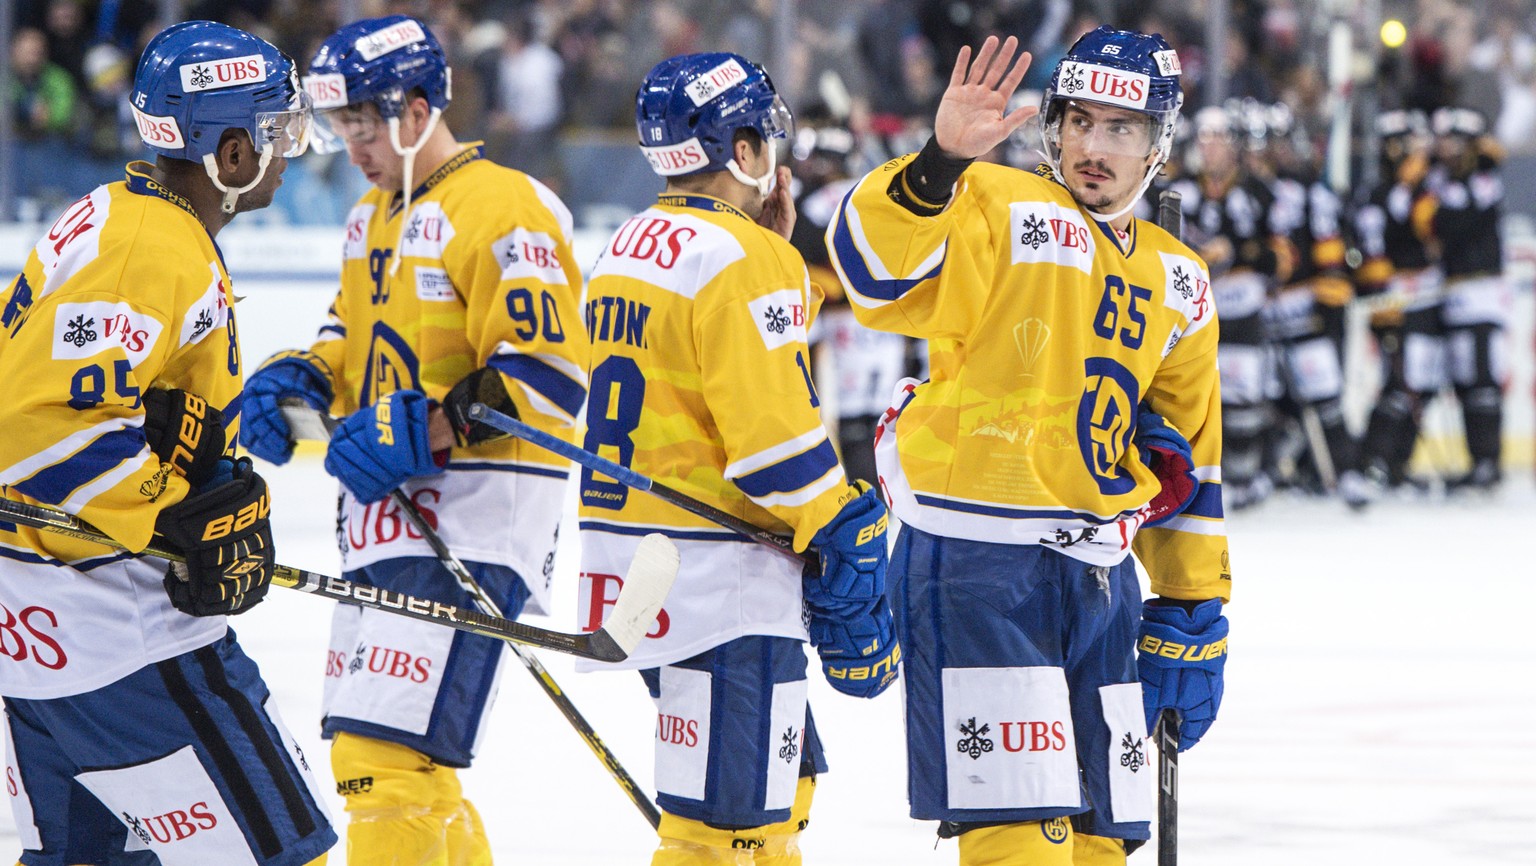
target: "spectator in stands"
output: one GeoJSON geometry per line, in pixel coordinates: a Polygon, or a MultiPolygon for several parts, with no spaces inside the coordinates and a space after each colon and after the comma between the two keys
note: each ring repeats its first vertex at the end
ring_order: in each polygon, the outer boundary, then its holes
{"type": "Polygon", "coordinates": [[[11,99],[18,134],[22,139],[35,140],[69,135],[74,130],[77,94],[74,82],[68,72],[48,59],[46,38],[43,32],[34,28],[21,28],[16,33],[11,44],[11,62],[12,66],[11,99]]]}
{"type": "Polygon", "coordinates": [[[519,10],[507,16],[507,36],[491,82],[492,92],[487,154],[493,161],[526,172],[554,188],[559,188],[559,163],[556,151],[558,126],[562,110],[560,87],[563,65],[559,55],[537,37],[533,18],[519,10]]]}

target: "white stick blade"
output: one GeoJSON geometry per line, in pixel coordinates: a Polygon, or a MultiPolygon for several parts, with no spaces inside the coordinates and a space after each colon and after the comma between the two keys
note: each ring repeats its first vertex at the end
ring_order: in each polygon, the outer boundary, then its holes
{"type": "Polygon", "coordinates": [[[676,577],[680,562],[678,550],[670,540],[659,533],[650,533],[641,540],[625,577],[622,590],[602,628],[627,655],[637,647],[656,619],[676,577]]]}
{"type": "Polygon", "coordinates": [[[329,441],[330,435],[321,412],[303,404],[284,403],[280,407],[281,413],[290,430],[291,438],[295,441],[329,441]]]}

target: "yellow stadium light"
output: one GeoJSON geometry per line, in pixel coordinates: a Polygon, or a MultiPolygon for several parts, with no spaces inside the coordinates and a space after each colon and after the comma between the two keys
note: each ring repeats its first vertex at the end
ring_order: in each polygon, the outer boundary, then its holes
{"type": "Polygon", "coordinates": [[[1407,30],[1405,26],[1400,20],[1394,19],[1385,20],[1380,29],[1380,39],[1387,48],[1394,49],[1401,47],[1406,40],[1407,30]]]}

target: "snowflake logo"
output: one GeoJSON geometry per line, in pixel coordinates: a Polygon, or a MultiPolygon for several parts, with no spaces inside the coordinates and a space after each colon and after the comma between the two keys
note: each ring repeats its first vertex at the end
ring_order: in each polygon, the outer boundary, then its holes
{"type": "Polygon", "coordinates": [[[193,331],[191,337],[195,340],[213,327],[213,322],[211,313],[206,308],[199,311],[198,315],[194,323],[193,331]]]}
{"type": "Polygon", "coordinates": [[[349,673],[358,673],[364,666],[364,658],[367,648],[366,644],[360,643],[355,651],[353,659],[348,663],[348,669],[349,673]]]}
{"type": "Polygon", "coordinates": [[[695,88],[697,89],[700,99],[706,101],[714,96],[717,92],[715,86],[710,80],[701,77],[694,82],[695,88]]]}
{"type": "Polygon", "coordinates": [[[799,735],[794,727],[790,726],[781,736],[782,744],[778,752],[778,757],[788,763],[793,762],[799,753],[799,735]]]}
{"type": "Polygon", "coordinates": [[[63,338],[64,342],[72,344],[79,348],[97,339],[98,335],[94,328],[95,322],[94,318],[88,319],[82,314],[69,321],[67,330],[63,338]]]}
{"type": "Polygon", "coordinates": [[[1025,220],[1023,226],[1023,232],[1020,237],[1020,243],[1028,245],[1033,249],[1037,250],[1050,239],[1045,220],[1037,214],[1030,214],[1025,220]]]}
{"type": "Polygon", "coordinates": [[[195,66],[192,70],[189,77],[189,86],[192,88],[203,88],[212,84],[214,80],[212,74],[207,66],[195,66]]]}
{"type": "Polygon", "coordinates": [[[964,736],[957,741],[957,751],[963,754],[968,754],[974,760],[979,759],[981,754],[991,752],[994,747],[993,741],[985,736],[990,730],[990,724],[981,724],[978,729],[975,717],[971,717],[967,722],[962,722],[959,726],[960,731],[964,736]]]}
{"type": "Polygon", "coordinates": [[[404,235],[404,239],[408,241],[413,241],[419,238],[421,234],[422,218],[420,215],[414,215],[404,235]]]}
{"type": "Polygon", "coordinates": [[[1189,274],[1180,266],[1176,266],[1173,271],[1174,283],[1174,289],[1186,300],[1192,299],[1193,291],[1189,274]]]}
{"type": "Polygon", "coordinates": [[[135,817],[126,812],[121,812],[122,816],[129,826],[130,830],[146,845],[151,844],[151,838],[149,834],[142,825],[141,819],[135,817]]]}
{"type": "Polygon", "coordinates": [[[1127,732],[1122,740],[1121,747],[1125,749],[1120,758],[1120,764],[1134,773],[1147,764],[1142,738],[1133,738],[1132,732],[1127,732]]]}
{"type": "Polygon", "coordinates": [[[294,750],[298,761],[300,765],[305,772],[310,772],[310,768],[303,750],[297,743],[294,743],[294,750]]]}
{"type": "Polygon", "coordinates": [[[1084,83],[1081,70],[1077,66],[1072,66],[1067,69],[1065,78],[1062,83],[1062,92],[1070,94],[1075,93],[1083,89],[1084,83]]]}
{"type": "Polygon", "coordinates": [[[764,313],[767,328],[771,331],[778,334],[784,334],[790,323],[790,318],[786,315],[784,306],[775,307],[769,306],[764,313]]]}

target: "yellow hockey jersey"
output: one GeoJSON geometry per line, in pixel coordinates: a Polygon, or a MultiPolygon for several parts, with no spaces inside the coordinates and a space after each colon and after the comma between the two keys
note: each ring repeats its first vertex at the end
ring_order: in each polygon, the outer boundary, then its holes
{"type": "MultiPolygon", "coordinates": [[[[160,510],[185,498],[188,484],[150,451],[143,435],[142,393],[150,387],[179,388],[201,396],[223,412],[228,443],[237,441],[242,380],[231,287],[218,247],[186,201],[153,181],[147,163],[132,163],[124,181],[101,186],[69,206],[43,237],[0,299],[0,431],[0,483],[7,498],[56,506],[87,521],[134,551],[148,546],[160,510]]],[[[51,697],[88,691],[146,665],[216,640],[225,631],[224,617],[194,618],[173,610],[161,586],[166,563],[23,527],[0,524],[0,599],[7,621],[0,630],[12,635],[0,657],[0,693],[22,697],[51,697]]]]}
{"type": "MultiPolygon", "coordinates": [[[[701,195],[668,194],[621,226],[605,248],[590,278],[585,322],[593,347],[585,448],[759,527],[793,537],[798,550],[837,513],[850,489],[820,416],[805,339],[814,297],[804,261],[789,243],[721,200],[701,195]]],[[[633,491],[589,469],[580,484],[583,555],[581,622],[588,630],[599,625],[641,536],[655,530],[670,536],[680,548],[682,566],[656,627],[623,667],[649,667],[686,658],[741,635],[758,634],[805,638],[798,561],[753,543],[648,494],[633,491]]]]}
{"type": "MultiPolygon", "coordinates": [[[[466,375],[486,365],[498,369],[523,421],[572,442],[586,394],[587,339],[580,320],[581,275],[570,246],[571,215],[553,192],[529,176],[484,160],[481,147],[471,143],[414,189],[408,215],[398,194],[372,189],[353,207],[346,222],[340,290],[312,351],[324,358],[334,377],[334,414],[352,413],[399,389],[414,389],[440,401],[466,375]]],[[[530,613],[545,610],[554,545],[569,468],[568,462],[520,439],[509,439],[453,450],[445,474],[410,480],[404,488],[462,559],[512,566],[531,588],[530,613]]],[[[364,506],[343,491],[343,566],[350,570],[385,558],[434,555],[388,500],[364,506]]]]}
{"type": "Polygon", "coordinates": [[[1229,597],[1230,581],[1220,495],[1220,418],[1216,314],[1211,301],[1208,270],[1194,252],[1154,224],[1136,219],[1124,237],[1080,208],[1065,188],[1047,177],[980,162],[966,169],[947,208],[936,217],[919,217],[892,201],[887,190],[911,156],[875,169],[845,199],[827,233],[832,259],[860,321],[869,327],[930,339],[931,379],[906,385],[877,442],[882,484],[898,518],[932,534],[1000,543],[1049,545],[1082,561],[1108,566],[1135,549],[1159,594],[1183,598],[1229,597]],[[1143,400],[1191,440],[1200,486],[1190,508],[1173,522],[1139,532],[1142,509],[1160,485],[1132,444],[1137,407],[1143,400]]]}

